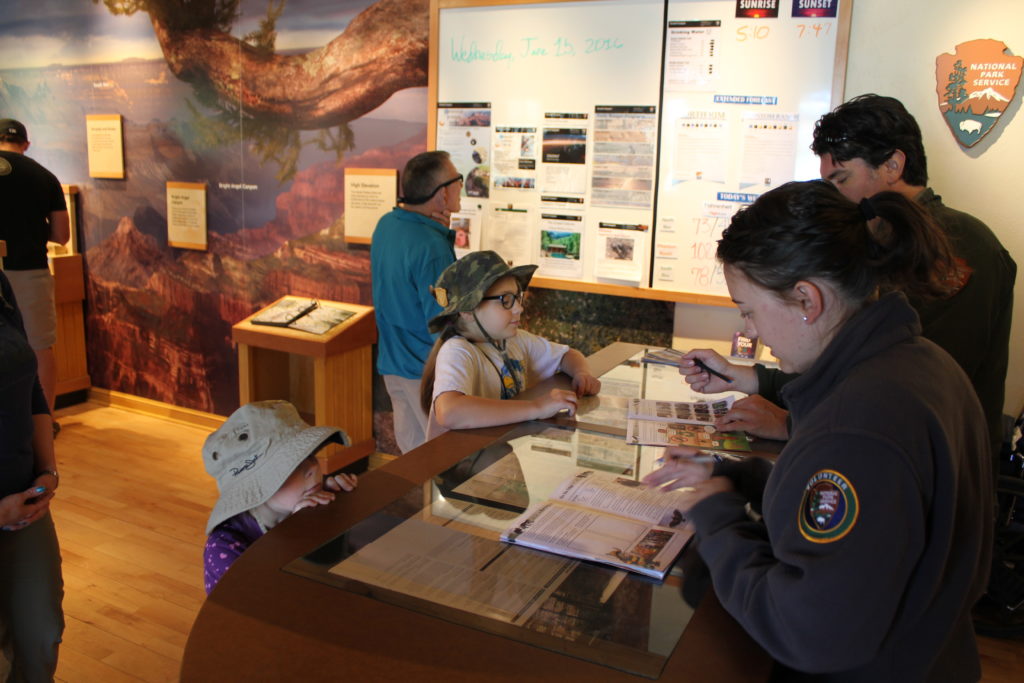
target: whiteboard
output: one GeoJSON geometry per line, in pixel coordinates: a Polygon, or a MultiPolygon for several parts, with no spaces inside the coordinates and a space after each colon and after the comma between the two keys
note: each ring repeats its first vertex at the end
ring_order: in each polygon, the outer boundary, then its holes
{"type": "Polygon", "coordinates": [[[734,212],[764,192],[791,180],[819,178],[818,161],[809,148],[815,121],[833,107],[833,71],[840,28],[837,17],[793,17],[800,3],[789,0],[780,3],[778,17],[769,19],[737,18],[736,2],[717,0],[671,0],[668,4],[666,33],[665,86],[662,104],[658,204],[652,284],[655,288],[727,296],[722,268],[715,260],[716,243],[734,212]]]}
{"type": "Polygon", "coordinates": [[[842,97],[836,55],[844,61],[850,0],[832,0],[846,18],[793,18],[790,13],[807,0],[778,0],[777,19],[737,18],[739,0],[596,0],[514,3],[438,0],[432,21],[430,147],[450,151],[457,168],[468,178],[459,227],[468,231],[468,248],[492,248],[515,262],[541,263],[540,275],[584,291],[603,291],[587,284],[645,290],[644,297],[726,303],[724,283],[714,261],[714,243],[735,207],[788,179],[817,177],[817,161],[808,149],[815,120],[842,97]],[[559,142],[567,149],[575,141],[585,160],[551,153],[559,142]],[[710,54],[701,55],[708,34],[713,38],[710,54]],[[646,151],[653,142],[654,153],[648,165],[646,151]],[[697,72],[711,67],[709,79],[697,72]]]}

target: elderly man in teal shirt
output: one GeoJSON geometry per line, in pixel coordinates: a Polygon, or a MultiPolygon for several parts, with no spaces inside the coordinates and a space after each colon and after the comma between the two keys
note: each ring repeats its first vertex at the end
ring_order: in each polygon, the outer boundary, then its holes
{"type": "Polygon", "coordinates": [[[397,207],[380,219],[374,233],[371,246],[371,266],[372,288],[378,334],[377,370],[382,375],[393,406],[396,439],[400,452],[405,453],[424,442],[427,419],[420,406],[419,391],[421,374],[434,340],[427,328],[427,321],[441,311],[430,292],[430,287],[444,269],[454,261],[454,232],[447,227],[451,214],[459,210],[463,180],[445,151],[430,151],[411,158],[402,173],[402,196],[397,207]]]}

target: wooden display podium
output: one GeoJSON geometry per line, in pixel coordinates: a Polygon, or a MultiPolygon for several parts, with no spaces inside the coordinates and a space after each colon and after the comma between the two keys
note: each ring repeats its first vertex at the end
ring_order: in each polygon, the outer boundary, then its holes
{"type": "Polygon", "coordinates": [[[374,452],[372,393],[372,347],[377,335],[373,307],[321,300],[320,306],[342,308],[355,314],[321,335],[288,328],[254,324],[251,320],[284,300],[309,300],[303,297],[287,296],[232,326],[232,338],[238,345],[239,371],[239,396],[241,404],[259,400],[281,399],[291,401],[307,421],[319,426],[335,426],[344,430],[352,442],[349,448],[331,445],[317,453],[324,474],[340,469],[374,452]]]}
{"type": "MultiPolygon", "coordinates": [[[[57,327],[57,338],[54,347],[56,374],[55,396],[87,389],[92,385],[88,372],[85,342],[83,305],[85,290],[82,256],[76,252],[50,256],[49,267],[54,278],[54,292],[57,327]]],[[[0,239],[0,269],[2,269],[2,260],[7,254],[6,243],[0,239]]]]}
{"type": "Polygon", "coordinates": [[[85,287],[82,254],[72,253],[50,257],[50,269],[54,278],[56,315],[57,319],[57,339],[54,347],[57,375],[56,396],[89,388],[92,384],[87,367],[83,305],[85,297],[85,287]]]}

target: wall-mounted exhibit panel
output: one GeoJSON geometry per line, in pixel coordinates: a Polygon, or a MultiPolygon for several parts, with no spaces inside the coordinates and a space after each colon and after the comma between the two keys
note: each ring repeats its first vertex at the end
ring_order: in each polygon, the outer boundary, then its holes
{"type": "Polygon", "coordinates": [[[455,219],[469,234],[469,247],[495,250],[514,263],[537,263],[539,286],[707,303],[728,303],[721,271],[714,261],[715,241],[733,213],[766,190],[793,179],[817,177],[817,163],[808,148],[815,120],[841,98],[851,0],[764,0],[754,12],[739,0],[590,0],[526,3],[439,0],[433,4],[430,147],[448,151],[465,181],[462,212],[455,219]],[[776,17],[764,17],[763,5],[774,3],[776,17]]]}

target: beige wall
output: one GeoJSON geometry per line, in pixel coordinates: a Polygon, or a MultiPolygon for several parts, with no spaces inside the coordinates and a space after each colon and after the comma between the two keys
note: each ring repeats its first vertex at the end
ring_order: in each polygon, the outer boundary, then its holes
{"type": "MultiPolygon", "coordinates": [[[[935,90],[935,57],[944,52],[952,52],[958,43],[981,38],[1001,39],[1015,55],[1024,55],[1024,2],[1019,0],[854,0],[845,98],[869,92],[898,97],[916,117],[922,129],[929,166],[929,183],[949,206],[971,213],[988,224],[1011,254],[1020,269],[1024,269],[1024,185],[1021,172],[1024,167],[1024,113],[1020,112],[1024,84],[1018,87],[1017,94],[1002,122],[972,149],[964,151],[955,140],[939,112],[935,90]]],[[[679,349],[709,344],[708,339],[723,339],[741,326],[736,310],[679,304],[676,309],[675,344],[679,349]]],[[[1024,291],[1018,274],[1005,412],[1016,416],[1024,405],[1024,291]]]]}
{"type": "MultiPolygon", "coordinates": [[[[870,91],[899,98],[915,116],[921,126],[929,165],[929,183],[949,206],[971,213],[988,224],[1018,264],[1019,270],[1024,268],[1024,183],[1018,170],[1024,165],[1024,113],[1020,112],[1024,84],[1019,86],[1015,98],[1000,124],[972,149],[964,150],[955,140],[939,112],[935,90],[935,58],[941,53],[954,51],[956,44],[986,37],[1004,42],[1013,54],[1024,56],[1024,2],[1015,0],[854,0],[846,89],[847,98],[870,91]]],[[[1016,416],[1024,405],[1024,293],[1018,272],[1005,412],[1016,416]]]]}

